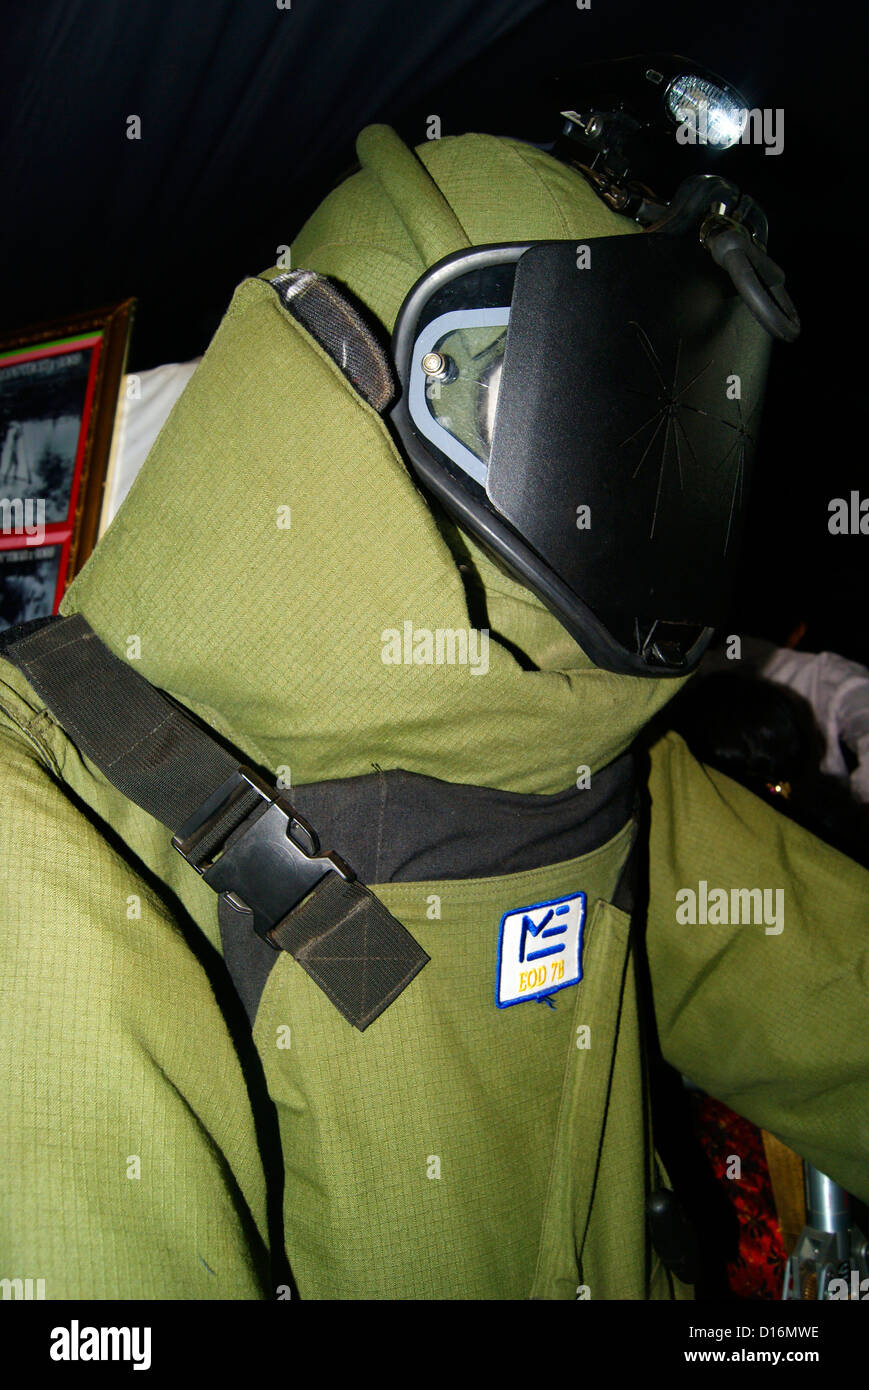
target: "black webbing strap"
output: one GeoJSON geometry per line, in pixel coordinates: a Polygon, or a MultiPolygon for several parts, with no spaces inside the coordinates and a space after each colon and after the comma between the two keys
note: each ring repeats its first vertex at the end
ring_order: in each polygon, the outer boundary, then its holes
{"type": "Polygon", "coordinates": [[[309,270],[289,270],[269,280],[284,306],[324,349],[358,392],[377,412],[383,412],[397,393],[390,358],[354,305],[328,280],[309,270]]]}
{"type": "Polygon", "coordinates": [[[173,846],[235,910],[236,920],[250,924],[274,948],[288,950],[349,1021],[363,1031],[406,987],[429,958],[415,940],[335,854],[321,852],[315,832],[282,796],[226,750],[177,705],[109,651],[80,614],[69,618],[24,625],[1,634],[0,653],[21,671],[63,729],[117,789],[173,832],[173,846]]]}
{"type": "Polygon", "coordinates": [[[131,667],[108,650],[80,614],[50,623],[10,643],[5,633],[3,656],[19,669],[79,749],[119,791],[173,831],[185,823],[212,792],[234,772],[239,763],[131,667]]]}

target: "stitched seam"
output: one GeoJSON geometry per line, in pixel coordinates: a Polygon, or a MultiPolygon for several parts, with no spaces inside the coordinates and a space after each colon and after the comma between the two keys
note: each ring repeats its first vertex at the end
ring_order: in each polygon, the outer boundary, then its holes
{"type": "MultiPolygon", "coordinates": [[[[167,713],[153,726],[120,751],[115,758],[101,766],[101,770],[108,776],[108,771],[171,721],[176,711],[170,707],[167,713]]],[[[74,636],[70,640],[52,648],[53,656],[65,648],[96,638],[96,634],[91,631],[74,636]]],[[[67,716],[63,727],[78,738],[83,743],[90,743],[89,737],[72,717],[67,716]]],[[[33,659],[29,660],[21,659],[20,668],[26,672],[33,685],[29,672],[34,663],[33,659]]],[[[135,678],[138,673],[128,673],[135,678]]],[[[36,658],[37,662],[43,658],[36,658]]]]}
{"type": "Polygon", "coordinates": [[[571,236],[570,228],[560,203],[549,186],[528,158],[518,149],[511,147],[511,153],[529,170],[546,194],[562,223],[565,232],[568,238],[571,236]]]}
{"type": "Polygon", "coordinates": [[[568,1048],[561,1091],[559,1099],[558,1116],[545,1194],[542,1206],[542,1215],[536,1265],[531,1285],[531,1293],[536,1288],[542,1273],[547,1226],[562,1134],[568,1122],[569,1102],[569,1092],[574,1083],[572,1066],[575,1034],[573,1026],[580,1010],[584,994],[585,972],[578,985],[568,1041],[568,1048]]]}
{"type": "Polygon", "coordinates": [[[174,711],[170,710],[162,719],[119,753],[114,759],[105,764],[105,770],[114,767],[116,763],[130,754],[142,743],[150,738],[172,720],[174,711]]]}
{"type": "MultiPolygon", "coordinates": [[[[614,1049],[611,1059],[601,1113],[601,1125],[594,1170],[582,1234],[576,1241],[577,1262],[581,1265],[581,1258],[587,1238],[599,1178],[614,1076],[616,1058],[614,1049]]],[[[627,976],[630,965],[632,944],[629,939],[619,983],[618,1007],[614,1027],[614,1036],[618,1038],[625,1007],[625,993],[627,976]]]]}
{"type": "Polygon", "coordinates": [[[52,751],[32,732],[30,723],[24,726],[4,701],[0,700],[0,710],[22,734],[28,742],[42,755],[39,761],[47,764],[50,769],[54,771],[59,780],[63,780],[59,765],[52,751]]]}
{"type": "Polygon", "coordinates": [[[386,804],[388,792],[385,775],[382,770],[378,769],[380,801],[378,820],[374,880],[379,881],[381,876],[383,835],[386,804]]]}
{"type": "MultiPolygon", "coordinates": [[[[78,643],[94,638],[96,634],[91,631],[72,636],[68,640],[52,648],[52,656],[65,649],[78,643]]],[[[39,657],[28,659],[22,658],[19,663],[19,669],[23,670],[31,684],[36,688],[36,684],[30,674],[31,668],[44,658],[39,657]]],[[[69,732],[73,733],[78,739],[86,741],[82,732],[72,720],[68,718],[62,727],[69,732]]]]}
{"type": "MultiPolygon", "coordinates": [[[[97,635],[91,631],[79,633],[78,635],[70,636],[69,640],[54,646],[51,649],[52,656],[61,651],[80,642],[90,640],[97,635]]],[[[18,663],[12,662],[13,665],[17,665],[24,670],[29,670],[35,661],[42,661],[41,657],[26,659],[22,658],[18,663]]]]}

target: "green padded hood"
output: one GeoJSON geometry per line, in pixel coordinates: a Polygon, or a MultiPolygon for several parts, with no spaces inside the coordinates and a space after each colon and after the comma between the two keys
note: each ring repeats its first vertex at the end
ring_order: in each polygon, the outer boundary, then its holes
{"type": "MultiPolygon", "coordinates": [[[[64,614],[80,611],[115,652],[138,659],[141,673],[198,712],[254,761],[301,783],[397,767],[445,779],[546,794],[573,784],[579,767],[601,768],[626,748],[642,725],[678,690],[680,681],[625,677],[597,670],[536,598],[501,572],[470,540],[458,551],[455,534],[440,527],[406,468],[384,422],[360,399],[317,343],[293,319],[266,281],[277,269],[241,283],[210,347],[158,439],[120,512],[61,606],[64,614]],[[466,631],[488,627],[491,639],[474,664],[385,664],[389,634],[417,634],[466,631]]],[[[602,206],[579,175],[530,145],[474,134],[428,142],[413,155],[388,127],[370,127],[358,139],[361,169],[333,191],[305,225],[292,249],[292,263],[335,278],[389,330],[407,292],[427,266],[463,245],[532,239],[585,239],[636,230],[602,206]]]]}

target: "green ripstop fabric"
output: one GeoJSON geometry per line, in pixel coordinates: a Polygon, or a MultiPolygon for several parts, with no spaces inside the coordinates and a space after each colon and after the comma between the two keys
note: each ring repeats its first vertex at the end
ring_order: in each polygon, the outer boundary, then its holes
{"type": "MultiPolygon", "coordinates": [[[[303,1298],[575,1298],[582,1282],[598,1297],[647,1297],[647,1272],[642,1261],[611,1269],[604,1243],[586,1236],[592,1176],[610,1121],[607,1083],[612,1062],[610,1032],[624,993],[630,996],[627,917],[604,902],[613,892],[632,831],[629,826],[598,852],[553,868],[472,881],[378,885],[377,892],[433,958],[415,982],[356,1044],[328,1003],[283,956],[271,976],[255,1023],[255,1038],[280,1115],[287,1176],[284,1210],[288,1247],[303,1298]],[[502,911],[582,889],[592,909],[585,929],[583,982],[554,996],[554,1008],[535,1002],[496,1009],[493,945],[502,911]]],[[[643,1246],[644,1146],[641,1082],[635,1048],[618,1093],[631,1118],[634,1164],[627,1184],[616,1166],[600,1176],[603,1187],[615,1180],[632,1244],[643,1246]]]]}
{"type": "Polygon", "coordinates": [[[865,1021],[869,996],[869,874],[723,776],[698,765],[677,735],[670,735],[657,746],[652,766],[651,901],[648,946],[659,1034],[668,1060],[735,1110],[777,1136],[865,1203],[869,1195],[869,1033],[865,1021]],[[699,892],[702,879],[708,889],[759,888],[781,893],[780,908],[746,924],[679,923],[673,920],[677,893],[699,892]]]}
{"type": "MultiPolygon", "coordinates": [[[[0,661],[0,1277],[45,1278],[47,1298],[276,1298],[283,1244],[304,1297],[632,1298],[681,1296],[647,1249],[642,1203],[656,1176],[646,1110],[628,920],[609,902],[627,852],[628,828],[583,859],[490,879],[369,885],[430,953],[431,962],[364,1035],[349,1027],[290,956],[279,954],[250,1036],[222,968],[214,894],[170,848],[165,830],[105,782],[14,668],[0,661]],[[498,927],[503,912],[581,889],[589,895],[582,982],[545,1003],[494,1006],[498,927]]],[[[384,427],[261,277],[245,280],[114,522],[64,601],[63,613],[81,613],[114,653],[206,721],[248,762],[297,784],[394,768],[528,794],[560,791],[610,763],[679,686],[598,672],[539,603],[432,517],[384,427]],[[484,662],[438,666],[383,663],[384,632],[466,630],[482,603],[491,637],[484,662]]],[[[800,1150],[866,1200],[869,1195],[869,1045],[864,1027],[869,876],[728,781],[701,768],[673,736],[652,750],[650,961],[661,1042],[675,1065],[800,1150]],[[675,894],[700,882],[785,890],[784,930],[680,925],[675,894]]],[[[426,263],[468,242],[603,236],[624,229],[575,175],[532,147],[476,135],[431,142],[412,155],[380,129],[360,140],[361,170],[332,193],[298,236],[291,259],[345,285],[386,328],[426,263]]]]}
{"type": "Polygon", "coordinates": [[[0,1091],[0,1277],[44,1279],[46,1299],[263,1298],[268,1279],[266,1186],[242,1063],[202,962],[191,949],[164,896],[132,868],[124,844],[62,790],[38,729],[50,722],[30,709],[28,734],[9,732],[25,709],[5,687],[0,698],[0,795],[3,804],[0,892],[0,1091]]]}

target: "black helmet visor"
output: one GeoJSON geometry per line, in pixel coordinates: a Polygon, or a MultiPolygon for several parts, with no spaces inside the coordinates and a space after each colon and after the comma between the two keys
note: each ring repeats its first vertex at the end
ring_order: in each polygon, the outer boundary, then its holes
{"type": "Polygon", "coordinates": [[[771,340],[702,247],[687,238],[646,233],[576,242],[549,242],[476,248],[447,258],[427,272],[408,295],[395,325],[394,354],[403,391],[392,420],[415,472],[452,515],[548,605],[598,666],[648,676],[685,674],[697,664],[715,625],[724,618],[734,578],[771,340]]]}

